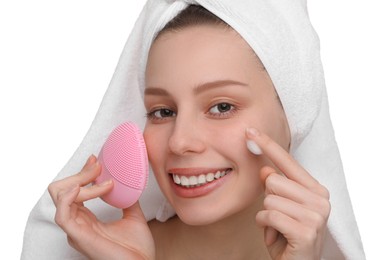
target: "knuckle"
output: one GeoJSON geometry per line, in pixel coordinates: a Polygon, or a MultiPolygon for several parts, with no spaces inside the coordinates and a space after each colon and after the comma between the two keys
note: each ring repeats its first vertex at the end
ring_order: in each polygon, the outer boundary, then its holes
{"type": "Polygon", "coordinates": [[[324,200],[323,203],[323,207],[322,207],[324,214],[325,217],[328,218],[330,214],[331,210],[331,204],[329,200],[324,200]]]}
{"type": "Polygon", "coordinates": [[[49,193],[50,196],[55,204],[57,203],[59,196],[59,195],[61,192],[60,186],[59,186],[58,182],[54,182],[50,184],[49,184],[47,189],[49,193]]]}
{"type": "Polygon", "coordinates": [[[310,226],[317,231],[319,231],[323,229],[323,228],[326,224],[326,219],[322,214],[315,212],[311,215],[311,224],[310,226]]]}
{"type": "Polygon", "coordinates": [[[47,189],[49,194],[50,195],[53,200],[54,198],[54,190],[52,186],[51,188],[50,184],[47,189]]]}
{"type": "Polygon", "coordinates": [[[62,218],[60,214],[57,213],[59,212],[57,212],[54,219],[56,224],[62,228],[64,227],[65,223],[64,219],[62,218]]]}
{"type": "Polygon", "coordinates": [[[270,194],[266,196],[263,201],[263,205],[264,209],[271,209],[273,206],[275,202],[276,198],[276,196],[271,194],[270,194]]]}
{"type": "Polygon", "coordinates": [[[317,205],[318,211],[323,218],[327,219],[329,217],[331,209],[331,205],[329,200],[325,199],[320,199],[318,200],[317,201],[317,205]]]}
{"type": "Polygon", "coordinates": [[[328,200],[330,199],[330,193],[328,189],[324,186],[319,183],[316,183],[318,184],[314,186],[312,190],[317,194],[322,197],[328,200]]]}
{"type": "Polygon", "coordinates": [[[307,246],[310,246],[314,244],[318,237],[318,233],[317,229],[313,228],[304,228],[302,233],[301,231],[300,234],[300,239],[301,243],[302,243],[307,246]]]}
{"type": "Polygon", "coordinates": [[[320,185],[319,190],[320,191],[318,191],[320,195],[328,200],[330,199],[330,194],[329,190],[325,187],[326,186],[320,185]]]}
{"type": "Polygon", "coordinates": [[[49,184],[47,189],[48,189],[49,194],[51,195],[55,194],[58,189],[58,182],[56,181],[57,182],[53,182],[49,184]]]}

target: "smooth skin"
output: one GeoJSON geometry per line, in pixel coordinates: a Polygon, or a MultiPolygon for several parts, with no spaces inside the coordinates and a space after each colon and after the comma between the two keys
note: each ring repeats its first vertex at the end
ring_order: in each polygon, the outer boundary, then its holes
{"type": "Polygon", "coordinates": [[[123,218],[112,223],[102,223],[82,203],[98,197],[112,190],[113,182],[88,187],[100,173],[101,167],[92,155],[79,174],[52,183],[48,189],[57,209],[55,221],[66,232],[70,245],[92,259],[222,259],[287,259],[291,260],[320,259],[330,208],[328,191],[292,158],[288,152],[290,139],[287,121],[268,75],[245,41],[235,31],[215,26],[198,26],[162,35],[151,47],[146,73],[145,106],[149,114],[144,134],[150,161],[160,188],[178,215],[163,223],[154,220],[147,222],[138,203],[130,208],[123,210],[123,218]],[[169,169],[193,169],[197,167],[227,167],[233,169],[210,193],[194,198],[183,198],[174,191],[169,169]],[[247,139],[254,141],[261,148],[263,155],[255,156],[246,149],[247,139]]]}

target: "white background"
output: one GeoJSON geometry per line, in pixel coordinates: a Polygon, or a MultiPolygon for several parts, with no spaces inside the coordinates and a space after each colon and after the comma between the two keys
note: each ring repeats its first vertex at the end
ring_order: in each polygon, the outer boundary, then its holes
{"type": "MultiPolygon", "coordinates": [[[[9,259],[19,259],[21,253],[23,233],[28,214],[47,186],[64,165],[78,146],[89,127],[114,70],[124,44],[145,1],[105,1],[99,0],[37,1],[15,0],[11,1],[0,1],[0,153],[1,193],[0,234],[1,254],[9,259]]],[[[351,197],[368,259],[381,259],[388,254],[389,215],[388,206],[390,173],[388,165],[389,159],[390,131],[389,120],[390,102],[389,97],[390,75],[389,5],[387,0],[329,0],[325,1],[309,0],[309,10],[313,24],[321,39],[322,55],[330,101],[331,113],[343,161],[351,197]]]]}

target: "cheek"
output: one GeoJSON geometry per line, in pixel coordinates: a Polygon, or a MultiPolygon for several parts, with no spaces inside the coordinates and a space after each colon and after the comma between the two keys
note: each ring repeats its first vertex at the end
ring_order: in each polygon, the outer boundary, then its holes
{"type": "Polygon", "coordinates": [[[288,148],[290,143],[290,132],[286,117],[285,116],[284,112],[280,106],[279,106],[277,110],[276,108],[264,118],[263,128],[262,130],[281,146],[286,150],[290,149],[288,148]]]}
{"type": "Polygon", "coordinates": [[[265,133],[285,149],[288,150],[289,145],[290,141],[290,133],[289,128],[285,114],[280,104],[276,100],[273,102],[269,102],[268,104],[264,104],[264,106],[259,106],[254,108],[250,116],[246,120],[248,126],[256,128],[265,133]]]}
{"type": "Polygon", "coordinates": [[[259,176],[260,167],[267,163],[263,158],[252,154],[247,148],[246,144],[245,131],[248,126],[259,127],[259,125],[249,124],[255,121],[237,120],[236,122],[230,123],[228,128],[218,129],[218,134],[214,134],[210,140],[213,144],[214,149],[220,154],[230,161],[234,165],[235,175],[231,177],[235,179],[228,186],[229,193],[222,195],[230,204],[234,206],[237,211],[242,210],[250,205],[259,198],[263,191],[259,176]]]}
{"type": "Polygon", "coordinates": [[[241,117],[234,120],[228,122],[228,121],[218,124],[213,125],[213,127],[209,127],[207,142],[219,153],[227,157],[238,168],[244,167],[248,169],[254,168],[258,168],[258,157],[249,152],[246,145],[246,138],[245,136],[246,128],[251,127],[258,127],[259,129],[259,124],[254,125],[249,122],[256,122],[252,120],[243,119],[245,118],[241,117]]]}
{"type": "Polygon", "coordinates": [[[244,144],[245,140],[245,132],[246,126],[242,122],[242,120],[233,120],[235,121],[228,120],[224,121],[220,120],[222,121],[216,123],[210,124],[205,124],[202,129],[207,129],[206,135],[208,140],[203,140],[221,147],[224,149],[228,148],[232,149],[236,149],[244,144]]]}
{"type": "Polygon", "coordinates": [[[163,167],[162,163],[165,161],[165,156],[167,149],[167,145],[165,141],[163,140],[167,140],[167,137],[165,133],[156,127],[152,127],[146,126],[144,132],[144,138],[146,146],[149,159],[149,160],[154,171],[158,169],[163,167]]]}

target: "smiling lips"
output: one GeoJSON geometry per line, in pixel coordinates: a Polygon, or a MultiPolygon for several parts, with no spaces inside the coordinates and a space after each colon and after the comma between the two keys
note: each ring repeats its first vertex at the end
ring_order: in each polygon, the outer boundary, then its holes
{"type": "Polygon", "coordinates": [[[193,188],[202,186],[210,183],[223,177],[227,174],[233,169],[230,168],[226,168],[228,169],[215,170],[204,173],[191,175],[187,174],[184,175],[179,173],[180,171],[175,169],[174,173],[170,173],[173,179],[173,182],[179,186],[186,188],[193,188]]]}

